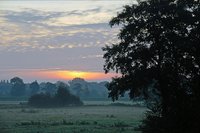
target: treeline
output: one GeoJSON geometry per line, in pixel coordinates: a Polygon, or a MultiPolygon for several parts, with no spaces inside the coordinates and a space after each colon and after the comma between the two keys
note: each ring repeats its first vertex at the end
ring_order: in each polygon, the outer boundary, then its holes
{"type": "Polygon", "coordinates": [[[24,83],[23,79],[22,79],[18,77],[15,77],[10,80],[11,81],[5,80],[1,80],[0,83],[0,96],[23,97],[28,97],[35,94],[40,93],[48,93],[52,94],[56,92],[56,88],[59,84],[60,83],[53,84],[55,83],[45,82],[39,84],[37,81],[33,81],[32,83],[24,83]]]}
{"type": "Polygon", "coordinates": [[[63,82],[59,81],[55,83],[47,82],[43,82],[39,83],[36,81],[30,82],[32,83],[24,83],[23,79],[22,79],[18,77],[15,77],[10,80],[1,80],[0,83],[0,98],[5,97],[10,97],[8,98],[15,97],[19,98],[22,97],[27,97],[27,98],[33,95],[42,93],[43,94],[50,94],[51,96],[56,94],[59,86],[61,84],[67,87],[70,93],[81,98],[82,99],[88,99],[96,98],[103,99],[107,99],[108,95],[108,91],[106,87],[106,84],[108,84],[108,82],[88,82],[81,78],[76,78],[68,82],[63,82]]]}

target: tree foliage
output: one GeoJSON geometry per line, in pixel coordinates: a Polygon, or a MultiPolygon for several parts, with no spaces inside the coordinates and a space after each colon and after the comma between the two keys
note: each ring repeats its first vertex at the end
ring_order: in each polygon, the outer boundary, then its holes
{"type": "Polygon", "coordinates": [[[67,87],[63,86],[59,86],[55,95],[51,95],[50,93],[44,93],[36,94],[30,97],[28,101],[28,104],[32,106],[41,107],[59,107],[73,105],[81,105],[83,104],[81,100],[80,101],[79,97],[72,95],[69,91],[67,87]]]}
{"type": "Polygon", "coordinates": [[[105,62],[104,68],[106,73],[113,70],[121,74],[121,76],[114,78],[108,87],[110,91],[109,95],[114,100],[118,99],[119,95],[123,95],[126,91],[130,91],[130,99],[141,94],[148,98],[149,86],[153,86],[157,95],[160,97],[160,102],[154,101],[152,108],[143,124],[142,128],[143,132],[160,133],[181,133],[179,132],[195,133],[200,132],[200,129],[198,125],[200,117],[199,113],[200,111],[200,28],[200,0],[148,0],[146,1],[139,1],[138,4],[125,6],[122,12],[121,12],[109,22],[111,26],[118,25],[122,27],[118,35],[120,42],[103,48],[106,53],[104,54],[105,62]]]}
{"type": "Polygon", "coordinates": [[[47,82],[45,85],[45,87],[41,89],[44,90],[46,92],[51,94],[55,94],[56,90],[56,85],[50,82],[47,82]]]}
{"type": "Polygon", "coordinates": [[[10,82],[12,85],[11,92],[10,92],[12,96],[24,96],[26,92],[25,87],[25,85],[22,79],[18,77],[15,77],[11,79],[10,82]]]}
{"type": "Polygon", "coordinates": [[[40,89],[40,87],[37,81],[35,81],[30,84],[31,95],[33,95],[37,93],[40,89]]]}
{"type": "Polygon", "coordinates": [[[5,96],[10,94],[11,87],[12,87],[8,80],[7,81],[5,80],[1,80],[0,83],[0,96],[5,96]]]}

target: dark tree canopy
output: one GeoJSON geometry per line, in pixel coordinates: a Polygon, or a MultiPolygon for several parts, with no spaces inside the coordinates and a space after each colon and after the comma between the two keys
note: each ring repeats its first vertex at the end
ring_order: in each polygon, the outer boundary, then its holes
{"type": "Polygon", "coordinates": [[[12,87],[8,80],[7,81],[5,80],[1,80],[0,83],[0,96],[5,96],[10,94],[11,87],[12,87]]]}
{"type": "Polygon", "coordinates": [[[22,79],[18,77],[15,77],[11,79],[10,82],[12,85],[11,92],[10,92],[12,96],[21,96],[25,95],[26,91],[25,89],[25,85],[22,79]]]}
{"type": "Polygon", "coordinates": [[[200,29],[200,0],[148,0],[146,1],[142,1],[135,5],[128,5],[115,17],[110,22],[110,26],[119,25],[122,27],[118,35],[120,42],[104,48],[103,49],[106,53],[104,54],[105,62],[104,68],[106,73],[113,70],[121,74],[121,76],[114,78],[108,87],[110,91],[109,96],[116,100],[119,95],[123,95],[126,91],[130,91],[130,99],[141,94],[148,98],[149,86],[153,86],[156,91],[156,95],[160,96],[160,101],[151,109],[152,113],[148,115],[145,124],[143,132],[162,133],[182,133],[180,132],[195,133],[200,132],[199,122],[195,121],[195,119],[200,119],[200,116],[198,112],[200,112],[200,29]]]}
{"type": "Polygon", "coordinates": [[[50,82],[48,82],[44,85],[46,86],[43,88],[44,91],[51,94],[55,94],[56,90],[56,85],[50,82]]]}
{"type": "Polygon", "coordinates": [[[81,105],[83,104],[80,99],[80,98],[70,93],[69,88],[61,86],[60,86],[57,91],[56,96],[55,94],[55,98],[57,102],[57,104],[58,104],[62,106],[67,105],[81,105]]]}
{"type": "Polygon", "coordinates": [[[35,81],[30,84],[31,95],[33,95],[37,93],[40,89],[40,87],[37,81],[35,81]]]}
{"type": "Polygon", "coordinates": [[[80,98],[76,96],[72,94],[71,94],[66,86],[61,86],[63,85],[59,86],[58,87],[57,91],[55,95],[51,95],[50,93],[42,93],[33,95],[29,98],[28,103],[29,105],[39,107],[60,107],[72,105],[83,105],[83,102],[79,99],[80,98]]]}

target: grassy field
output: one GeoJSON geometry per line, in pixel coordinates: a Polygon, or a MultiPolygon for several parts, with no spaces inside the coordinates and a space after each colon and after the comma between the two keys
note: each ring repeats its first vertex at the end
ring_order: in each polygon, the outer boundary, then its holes
{"type": "Polygon", "coordinates": [[[134,129],[141,121],[144,115],[146,108],[141,107],[125,106],[99,106],[89,105],[78,107],[51,108],[32,108],[22,105],[12,104],[0,104],[0,133],[139,133],[138,131],[134,131],[134,129]]]}

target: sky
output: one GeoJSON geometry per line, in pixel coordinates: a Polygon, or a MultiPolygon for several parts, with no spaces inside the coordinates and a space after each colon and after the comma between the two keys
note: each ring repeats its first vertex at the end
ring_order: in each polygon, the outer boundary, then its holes
{"type": "Polygon", "coordinates": [[[116,16],[117,12],[121,11],[123,6],[127,4],[132,4],[133,0],[60,0],[54,1],[44,0],[38,1],[40,0],[0,0],[0,79],[10,79],[16,76],[23,78],[23,80],[27,82],[35,80],[44,81],[70,80],[76,77],[85,78],[86,80],[97,81],[109,80],[117,74],[113,72],[105,75],[103,69],[104,61],[102,47],[109,45],[118,41],[117,35],[119,31],[119,27],[112,28],[107,24],[112,17],[116,16]]]}

